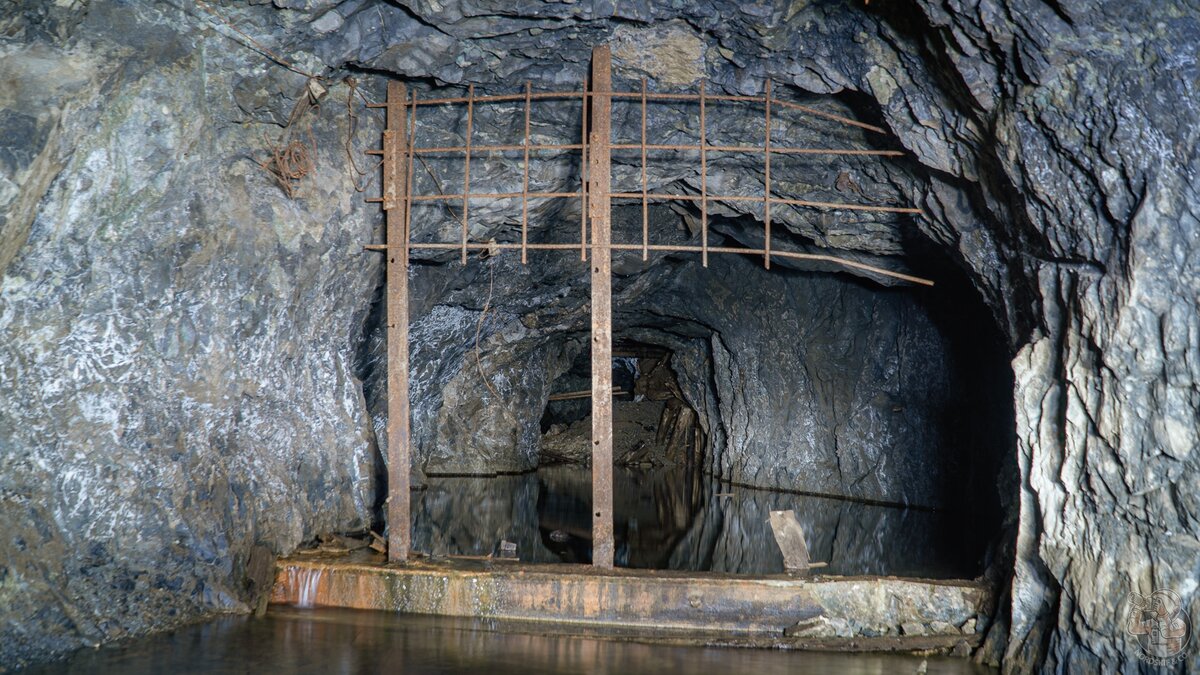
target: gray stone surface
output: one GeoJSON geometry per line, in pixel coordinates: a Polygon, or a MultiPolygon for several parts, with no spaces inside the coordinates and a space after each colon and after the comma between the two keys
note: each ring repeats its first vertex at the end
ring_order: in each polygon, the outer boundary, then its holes
{"type": "MultiPolygon", "coordinates": [[[[593,44],[615,39],[617,78],[627,87],[648,72],[655,88],[685,87],[705,73],[715,90],[755,94],[769,75],[782,96],[880,121],[913,156],[901,162],[802,162],[776,186],[781,194],[858,198],[838,191],[837,176],[846,171],[872,200],[917,202],[929,215],[915,220],[780,210],[779,242],[922,272],[911,246],[926,241],[960,267],[996,318],[1014,355],[1018,483],[1014,572],[982,654],[1012,670],[1129,671],[1147,667],[1122,631],[1127,592],[1173,588],[1197,617],[1197,461],[1200,355],[1196,242],[1197,16],[1189,1],[1025,0],[768,3],[539,3],[347,0],[213,5],[272,51],[335,79],[349,71],[391,72],[426,87],[476,83],[482,91],[579,86],[593,44]]],[[[355,247],[379,235],[377,215],[357,202],[344,157],[344,87],[333,87],[314,129],[319,142],[318,176],[289,202],[255,164],[304,82],[229,39],[234,34],[199,10],[142,1],[22,2],[0,16],[0,453],[0,494],[6,538],[0,542],[0,656],[12,663],[211,612],[238,609],[239,565],[255,541],[283,552],[319,529],[359,526],[371,517],[381,403],[378,333],[361,343],[379,267],[355,247]]],[[[414,304],[414,428],[422,466],[485,471],[529,465],[537,450],[530,429],[553,380],[582,348],[585,308],[582,268],[537,257],[526,271],[505,260],[481,332],[480,362],[497,395],[482,387],[473,352],[487,266],[457,267],[445,256],[422,256],[413,278],[414,304]]],[[[617,304],[631,329],[669,343],[701,373],[724,352],[750,361],[739,372],[763,378],[767,356],[714,341],[700,302],[667,317],[647,317],[657,281],[691,273],[686,263],[620,261],[617,304]]],[[[770,448],[715,429],[739,422],[729,389],[716,380],[687,384],[693,405],[710,424],[713,458],[758,479],[771,471],[755,455],[770,448]]],[[[714,229],[729,241],[756,243],[755,210],[739,202],[714,207],[714,229]]],[[[790,143],[863,145],[882,142],[806,120],[780,131],[790,143]]],[[[519,214],[510,202],[480,206],[472,237],[511,237],[519,214]]],[[[651,174],[655,189],[695,191],[695,160],[675,157],[651,174]]],[[[848,477],[887,492],[860,452],[843,472],[828,472],[829,456],[810,458],[839,489],[848,477]]],[[[535,236],[578,220],[576,208],[534,203],[535,236]]],[[[713,163],[733,191],[754,194],[757,170],[744,162],[713,163]]],[[[670,209],[655,210],[655,229],[677,242],[695,237],[670,209]]],[[[539,134],[574,133],[578,110],[561,109],[539,123],[539,134]]],[[[534,182],[550,187],[578,177],[566,161],[537,170],[534,182]]],[[[860,435],[906,433],[869,406],[860,435]]],[[[652,121],[660,139],[688,137],[667,109],[652,121]]],[[[511,159],[480,162],[480,187],[512,170],[511,159]]],[[[722,123],[731,142],[757,137],[748,117],[722,123]]],[[[430,232],[455,230],[449,213],[432,211],[419,220],[430,232]]],[[[362,113],[358,148],[376,144],[377,119],[362,113]]],[[[479,140],[505,135],[503,113],[482,125],[479,140]]],[[[850,404],[873,393],[834,385],[850,404]]],[[[455,136],[458,126],[434,119],[427,128],[455,136]]],[[[828,449],[829,435],[814,434],[807,447],[828,449]]]]}
{"type": "MultiPolygon", "coordinates": [[[[355,368],[355,348],[368,307],[344,294],[368,297],[378,278],[378,263],[358,252],[379,219],[357,199],[344,159],[346,86],[334,87],[312,127],[319,146],[317,172],[297,200],[288,200],[256,162],[280,127],[245,113],[234,96],[243,82],[296,95],[305,78],[265,67],[259,57],[199,35],[195,23],[155,4],[93,3],[81,9],[68,40],[0,40],[0,147],[0,500],[0,664],[7,668],[35,658],[221,612],[243,612],[253,607],[243,577],[255,544],[283,554],[318,532],[366,527],[376,491],[374,440],[355,368]]],[[[378,128],[364,118],[354,145],[374,144],[378,128]]],[[[6,7],[0,35],[22,21],[6,7]]]]}

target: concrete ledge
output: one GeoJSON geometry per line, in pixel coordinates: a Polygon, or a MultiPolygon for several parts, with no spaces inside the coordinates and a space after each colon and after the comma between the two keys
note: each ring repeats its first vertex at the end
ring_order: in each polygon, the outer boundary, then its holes
{"type": "Polygon", "coordinates": [[[620,569],[604,572],[580,565],[536,565],[499,561],[416,562],[390,567],[371,555],[280,560],[271,602],[311,607],[338,607],[595,628],[614,636],[671,638],[689,635],[706,644],[751,643],[829,649],[929,649],[976,643],[989,603],[986,587],[971,581],[938,581],[873,577],[797,579],[785,576],[757,577],[620,569]]]}

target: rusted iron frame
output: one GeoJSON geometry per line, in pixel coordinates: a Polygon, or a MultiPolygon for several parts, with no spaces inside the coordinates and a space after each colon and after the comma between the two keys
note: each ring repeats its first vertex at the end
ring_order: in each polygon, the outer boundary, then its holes
{"type": "Polygon", "coordinates": [[[611,141],[611,53],[607,45],[593,48],[592,69],[592,129],[589,141],[588,184],[592,252],[591,271],[591,307],[592,441],[592,562],[595,567],[609,569],[613,567],[615,549],[613,529],[612,382],[611,331],[612,323],[611,300],[611,216],[609,194],[611,190],[611,162],[609,146],[611,141]]]}
{"type": "Polygon", "coordinates": [[[772,133],[771,122],[772,81],[768,78],[764,85],[765,130],[764,137],[764,193],[763,197],[764,213],[764,268],[770,270],[771,244],[771,178],[770,174],[771,162],[771,137],[772,133]]]}
{"type": "MultiPolygon", "coordinates": [[[[771,252],[773,257],[825,262],[927,286],[933,286],[934,282],[926,278],[910,275],[831,255],[784,251],[773,248],[771,252]]],[[[653,252],[700,253],[702,247],[694,245],[663,245],[649,244],[648,249],[653,252]]],[[[434,250],[459,250],[460,242],[414,242],[409,245],[409,249],[434,250]]],[[[725,254],[762,255],[766,252],[764,248],[745,248],[709,246],[709,253],[725,254]]],[[[550,251],[577,250],[579,245],[572,243],[529,243],[526,248],[532,251],[550,251]]],[[[469,248],[473,250],[519,250],[523,247],[518,243],[489,243],[469,243],[469,248]]],[[[615,243],[608,246],[608,250],[629,251],[641,251],[644,246],[640,243],[615,243]]],[[[364,245],[364,250],[386,251],[390,248],[386,245],[364,245]]]]}
{"type": "Polygon", "coordinates": [[[521,264],[527,264],[528,222],[529,176],[530,170],[529,161],[531,126],[531,83],[527,80],[525,91],[523,177],[522,193],[521,252],[521,264]]]}
{"type": "Polygon", "coordinates": [[[641,163],[642,209],[642,231],[643,249],[642,260],[647,262],[649,255],[648,201],[647,196],[648,190],[647,167],[647,78],[643,77],[641,81],[641,135],[640,139],[641,163]]]}
{"type": "Polygon", "coordinates": [[[399,161],[399,150],[404,147],[406,156],[410,146],[405,108],[406,92],[403,84],[393,81],[388,84],[387,116],[386,125],[391,133],[385,133],[385,163],[384,176],[385,212],[387,239],[394,249],[388,251],[386,267],[388,380],[387,397],[388,416],[387,429],[388,451],[388,562],[406,562],[411,548],[409,479],[411,462],[409,416],[408,341],[408,302],[407,213],[411,204],[408,193],[407,156],[403,163],[399,161]]]}
{"type": "Polygon", "coordinates": [[[473,127],[474,93],[474,84],[470,84],[468,88],[467,113],[464,162],[464,186],[462,198],[462,215],[461,260],[463,265],[467,265],[468,255],[468,215],[470,188],[470,170],[473,127]]]}
{"type": "MultiPolygon", "coordinates": [[[[475,103],[521,99],[519,95],[475,97],[472,84],[465,99],[428,99],[420,102],[414,91],[410,116],[405,120],[403,84],[389,82],[388,127],[384,134],[385,177],[383,198],[367,200],[384,202],[385,214],[396,209],[398,192],[403,191],[403,222],[399,228],[389,213],[388,241],[402,238],[403,244],[365,247],[384,250],[399,249],[388,256],[389,367],[389,560],[406,561],[411,544],[410,528],[394,526],[409,521],[408,471],[411,461],[409,441],[407,277],[408,249],[460,248],[464,265],[470,249],[520,249],[525,264],[528,250],[564,250],[576,248],[574,244],[529,244],[527,240],[528,198],[581,198],[581,259],[586,260],[589,245],[595,257],[592,274],[593,389],[593,564],[611,569],[614,550],[612,512],[612,417],[611,396],[611,251],[640,249],[645,260],[650,250],[668,252],[700,252],[705,267],[709,252],[761,255],[770,268],[770,204],[902,213],[922,213],[916,209],[772,198],[770,188],[770,154],[901,155],[898,151],[847,150],[812,148],[771,148],[771,102],[868,130],[884,132],[879,128],[789,102],[773,101],[769,79],[762,97],[708,96],[702,81],[699,94],[648,94],[644,78],[641,92],[611,92],[610,55],[607,46],[594,49],[595,87],[590,91],[585,80],[583,92],[552,92],[533,95],[528,81],[525,90],[525,135],[521,146],[483,146],[473,151],[486,152],[520,150],[525,154],[522,192],[470,194],[470,170],[475,103]],[[707,152],[763,152],[765,167],[764,213],[766,232],[763,250],[707,246],[707,207],[709,200],[746,201],[757,199],[738,195],[716,196],[707,195],[707,156],[707,152]],[[766,125],[764,147],[711,146],[707,143],[706,106],[708,100],[763,102],[766,125]],[[471,198],[503,198],[522,197],[522,240],[520,244],[469,243],[468,211],[471,198]],[[648,237],[648,199],[702,202],[702,246],[650,245],[648,237]],[[649,145],[645,136],[648,100],[695,100],[700,102],[700,145],[649,145]],[[699,150],[701,157],[701,196],[648,193],[646,150],[699,150]],[[530,112],[532,99],[570,98],[582,96],[582,143],[533,146],[530,141],[530,112]],[[531,150],[574,150],[581,150],[581,188],[579,192],[532,193],[528,192],[529,154],[531,150]],[[465,102],[468,108],[464,147],[415,148],[415,115],[417,106],[465,102]],[[458,243],[411,243],[411,214],[413,202],[457,198],[463,202],[462,240],[458,243]],[[417,154],[464,153],[464,189],[461,195],[412,195],[412,160],[417,154]],[[641,245],[611,243],[610,198],[641,198],[643,202],[643,235],[641,245]],[[642,134],[640,145],[611,144],[611,100],[641,96],[642,134]],[[612,149],[640,148],[642,157],[642,194],[611,192],[610,153],[612,149]],[[396,149],[405,146],[406,162],[397,176],[396,149]],[[589,141],[587,120],[590,101],[596,128],[589,141]],[[398,115],[402,139],[397,140],[393,122],[398,115]],[[587,220],[593,219],[591,244],[587,243],[587,220]]],[[[828,262],[931,286],[932,281],[832,256],[778,251],[778,257],[828,262]]]]}

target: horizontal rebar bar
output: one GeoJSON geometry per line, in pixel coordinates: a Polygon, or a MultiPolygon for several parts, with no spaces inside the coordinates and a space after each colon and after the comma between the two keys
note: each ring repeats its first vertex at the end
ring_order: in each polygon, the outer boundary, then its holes
{"type": "MultiPolygon", "coordinates": [[[[829,263],[865,271],[922,285],[933,286],[934,282],[928,279],[898,272],[851,260],[830,255],[783,251],[771,249],[771,257],[778,257],[829,263]]],[[[641,243],[634,244],[611,244],[607,247],[611,250],[630,251],[642,251],[645,247],[651,251],[666,252],[703,253],[704,247],[689,245],[645,245],[641,243]]],[[[722,253],[760,256],[765,254],[764,248],[715,247],[710,245],[707,249],[709,253],[722,253]]],[[[521,250],[522,243],[508,243],[488,242],[486,243],[468,243],[467,248],[474,250],[521,250]]],[[[414,242],[409,245],[409,249],[446,250],[459,250],[462,246],[461,242],[434,242],[418,243],[414,242]]],[[[529,243],[524,246],[529,250],[579,250],[580,244],[529,243]]],[[[386,245],[375,244],[362,246],[364,250],[385,251],[390,247],[386,245]]],[[[589,244],[587,248],[596,248],[589,244]]]]}
{"type": "MultiPolygon", "coordinates": [[[[886,129],[800,104],[778,99],[772,97],[772,104],[798,110],[816,116],[878,133],[887,133],[886,129]]],[[[450,97],[420,100],[417,105],[438,105],[474,103],[489,103],[525,100],[525,93],[471,97],[450,97]]],[[[570,91],[532,93],[530,99],[572,99],[581,97],[585,99],[592,96],[592,92],[570,91]]],[[[766,96],[722,95],[705,95],[707,101],[719,101],[765,103],[766,96]]],[[[646,93],[647,100],[665,100],[700,101],[700,94],[680,93],[646,93]]],[[[639,92],[614,92],[607,94],[613,98],[632,98],[641,99],[643,93],[639,92]]]]}
{"type": "MultiPolygon", "coordinates": [[[[420,202],[460,200],[467,199],[497,199],[520,198],[527,193],[519,192],[509,192],[505,193],[487,193],[419,195],[411,197],[412,201],[420,202]]],[[[580,196],[581,192],[527,192],[529,198],[576,198],[580,196]]]]}
{"type": "MultiPolygon", "coordinates": [[[[697,195],[662,193],[615,192],[610,194],[610,198],[625,199],[643,199],[698,202],[704,200],[708,202],[719,201],[750,201],[806,207],[924,215],[923,211],[917,208],[841,203],[771,197],[768,201],[759,196],[734,195],[709,195],[705,197],[697,195]]],[[[465,199],[500,199],[521,198],[526,193],[518,192],[493,193],[418,195],[409,198],[414,202],[457,201],[465,199]]],[[[528,198],[576,198],[581,196],[581,192],[528,192],[528,198]]],[[[377,198],[366,198],[365,202],[374,203],[383,201],[377,198]]]]}
{"type": "MultiPolygon", "coordinates": [[[[905,152],[897,150],[840,149],[836,148],[790,148],[773,146],[769,152],[776,154],[873,156],[884,156],[893,157],[904,156],[905,152]]],[[[678,151],[699,151],[759,154],[766,152],[763,146],[702,145],[669,144],[645,144],[645,150],[678,151]]],[[[514,152],[527,150],[524,145],[473,145],[471,149],[473,155],[494,152],[514,152]]],[[[414,149],[415,154],[463,154],[466,150],[466,146],[440,146],[414,149]]],[[[570,151],[582,149],[582,144],[531,144],[528,148],[529,152],[538,151],[570,151]]],[[[642,144],[614,144],[609,147],[615,150],[635,150],[642,149],[642,144]]],[[[380,155],[383,151],[369,150],[365,154],[380,155]]]]}
{"type": "MultiPolygon", "coordinates": [[[[492,152],[521,151],[526,150],[526,146],[518,144],[514,145],[471,145],[471,154],[479,154],[492,152]]],[[[456,154],[465,153],[467,148],[463,146],[441,146],[437,147],[418,147],[413,151],[417,154],[456,154]]],[[[582,144],[532,144],[528,146],[528,151],[561,151],[578,150],[582,149],[582,144]]]]}
{"type": "Polygon", "coordinates": [[[820,208],[855,210],[878,212],[923,214],[922,210],[916,208],[866,205],[791,199],[772,197],[766,200],[760,196],[732,195],[708,195],[704,197],[696,195],[661,193],[649,193],[645,195],[639,192],[613,192],[609,197],[624,199],[641,199],[645,196],[650,199],[673,201],[700,201],[705,199],[709,202],[716,201],[748,201],[759,202],[768,201],[773,204],[780,204],[820,208]]]}
{"type": "MultiPolygon", "coordinates": [[[[904,156],[904,151],[890,150],[842,149],[832,148],[789,148],[772,146],[770,152],[774,154],[833,155],[886,156],[904,156]]],[[[730,152],[756,154],[763,154],[767,151],[763,146],[681,145],[646,144],[645,150],[687,151],[730,152]]],[[[615,150],[633,150],[642,148],[642,144],[614,144],[610,147],[615,150]]]]}

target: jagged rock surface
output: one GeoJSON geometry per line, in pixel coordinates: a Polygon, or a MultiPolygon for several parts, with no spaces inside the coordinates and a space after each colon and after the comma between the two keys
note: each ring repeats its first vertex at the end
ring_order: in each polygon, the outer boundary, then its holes
{"type": "MultiPolygon", "coordinates": [[[[984,651],[1013,670],[1128,671],[1144,667],[1122,629],[1128,590],[1175,589],[1196,617],[1197,462],[1200,356],[1196,238],[1197,47],[1200,23],[1190,3],[1149,0],[1024,0],[773,3],[542,3],[327,1],[215,6],[305,69],[376,69],[425,83],[511,90],[527,78],[540,88],[578,87],[592,45],[612,38],[623,83],[649,74],[656,88],[684,87],[705,75],[715,88],[754,95],[770,75],[786,97],[818,96],[826,109],[864,115],[887,126],[914,157],[895,164],[849,163],[780,189],[781,194],[836,193],[836,175],[846,169],[875,199],[915,201],[929,216],[912,221],[779,215],[793,243],[901,268],[913,239],[928,241],[962,269],[994,315],[1014,354],[1018,481],[1014,577],[984,651]]],[[[18,3],[0,22],[2,66],[21,86],[1,89],[0,270],[2,495],[6,523],[2,655],[25,658],[231,606],[215,589],[233,586],[239,552],[259,538],[282,550],[315,528],[360,522],[370,514],[371,410],[380,430],[377,349],[355,339],[378,268],[351,250],[377,232],[375,217],[353,204],[337,135],[318,127],[327,175],[307,185],[327,198],[287,203],[243,151],[260,139],[260,124],[279,122],[301,83],[234,44],[211,18],[155,3],[18,3]],[[228,467],[230,490],[205,488],[213,466],[228,467]],[[131,512],[125,495],[150,491],[157,485],[179,500],[144,497],[131,512]],[[151,564],[169,569],[158,592],[140,591],[159,582],[140,574],[151,564]],[[78,502],[80,476],[94,476],[103,489],[78,502]],[[366,376],[369,407],[361,404],[355,373],[366,376]],[[194,184],[211,198],[206,205],[191,198],[194,184]],[[255,490],[233,499],[240,479],[255,490]],[[113,578],[121,601],[107,602],[113,578]],[[134,529],[125,538],[105,522],[134,529]]],[[[494,437],[538,398],[581,348],[547,336],[582,328],[582,272],[538,263],[533,270],[506,270],[505,305],[484,322],[480,359],[500,397],[523,389],[507,413],[481,407],[469,415],[494,437]]],[[[438,437],[480,390],[469,391],[483,265],[458,271],[429,255],[414,276],[414,334],[428,331],[414,353],[415,431],[423,461],[450,461],[469,439],[438,437]]],[[[703,363],[709,342],[703,327],[687,325],[667,336],[658,325],[643,328],[676,346],[677,361],[703,363]]],[[[481,208],[471,236],[484,239],[513,228],[512,203],[481,208]]],[[[695,162],[679,159],[651,176],[664,190],[695,190],[695,162]]],[[[719,207],[728,239],[754,244],[753,210],[719,207]]],[[[578,223],[572,209],[534,204],[536,223],[578,223]]],[[[719,419],[717,400],[698,382],[690,400],[703,417],[719,419]]],[[[518,434],[516,466],[536,454],[533,437],[518,434]]],[[[646,295],[635,279],[618,290],[617,305],[646,295]]],[[[571,177],[564,167],[543,170],[541,185],[571,177]]],[[[732,138],[753,137],[753,128],[736,120],[732,138]]],[[[829,136],[796,129],[796,144],[829,136]]],[[[496,159],[480,175],[501,176],[505,162],[496,159]]],[[[546,128],[568,128],[565,109],[546,128]]],[[[489,463],[505,447],[487,442],[489,463]]]]}

